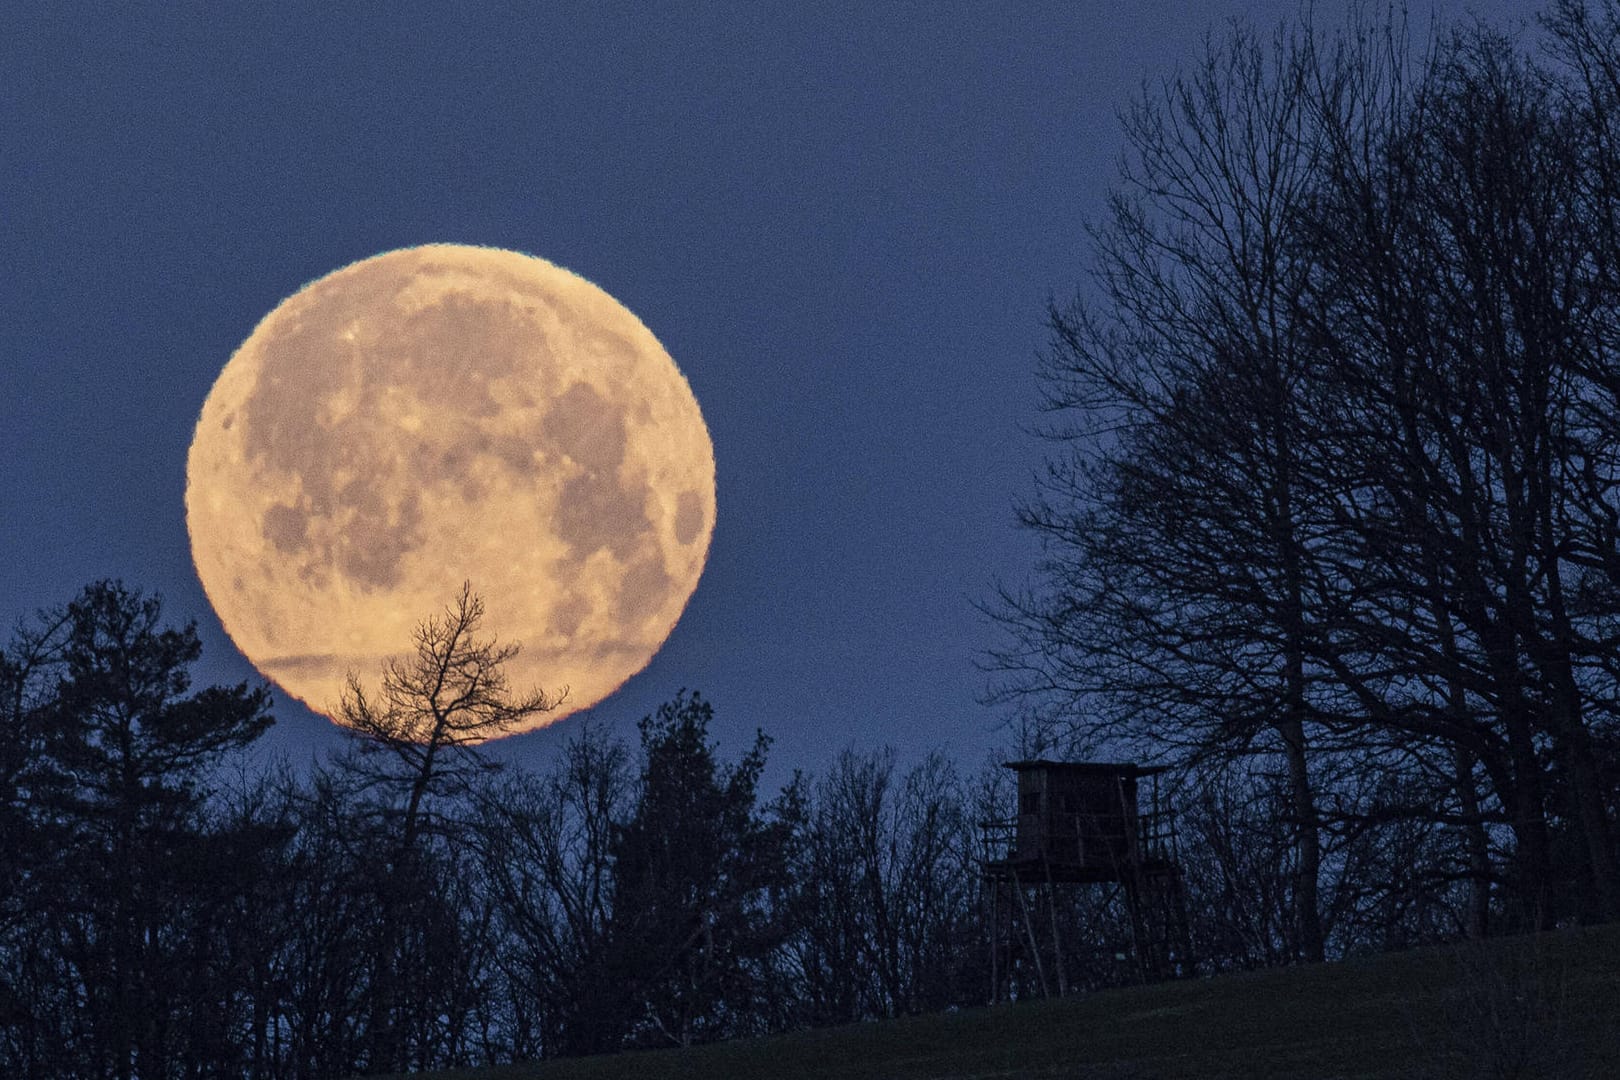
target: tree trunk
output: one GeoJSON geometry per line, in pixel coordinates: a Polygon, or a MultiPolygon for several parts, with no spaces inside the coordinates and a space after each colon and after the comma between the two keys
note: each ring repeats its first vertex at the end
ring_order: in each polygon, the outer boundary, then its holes
{"type": "MultiPolygon", "coordinates": [[[[1585,720],[1580,688],[1576,682],[1570,644],[1575,635],[1569,623],[1553,547],[1546,541],[1542,555],[1554,566],[1546,578],[1552,640],[1537,640],[1538,660],[1552,684],[1551,725],[1556,751],[1564,764],[1574,812],[1584,842],[1587,874],[1591,884],[1591,910],[1583,913],[1586,921],[1605,922],[1620,919],[1620,864],[1617,859],[1598,766],[1585,720]]],[[[1544,515],[1543,530],[1551,533],[1551,515],[1544,515]]]]}
{"type": "Polygon", "coordinates": [[[1295,715],[1285,719],[1278,729],[1283,741],[1288,772],[1295,833],[1296,863],[1293,876],[1293,916],[1297,938],[1295,947],[1299,957],[1309,963],[1322,962],[1326,953],[1320,909],[1319,886],[1321,856],[1320,823],[1308,766],[1306,740],[1301,719],[1295,715]]]}
{"type": "Polygon", "coordinates": [[[1543,930],[1552,928],[1554,921],[1552,903],[1552,869],[1549,831],[1546,823],[1541,772],[1526,720],[1523,715],[1523,702],[1514,702],[1504,711],[1515,778],[1511,807],[1511,825],[1515,839],[1515,877],[1526,929],[1543,930]]]}
{"type": "Polygon", "coordinates": [[[1454,746],[1453,751],[1458,796],[1465,820],[1464,829],[1469,860],[1470,882],[1467,933],[1472,940],[1488,937],[1491,881],[1491,868],[1487,833],[1484,826],[1477,785],[1473,774],[1474,756],[1468,751],[1454,746]]]}

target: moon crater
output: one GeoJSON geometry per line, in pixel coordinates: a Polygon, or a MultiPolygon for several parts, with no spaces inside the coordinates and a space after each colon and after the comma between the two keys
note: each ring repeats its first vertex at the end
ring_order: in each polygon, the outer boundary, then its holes
{"type": "Polygon", "coordinates": [[[596,286],[541,259],[496,249],[437,245],[392,252],[353,264],[303,288],[270,313],[227,363],[204,405],[187,463],[187,517],[198,573],[227,631],[249,659],[295,697],[331,716],[349,668],[371,680],[383,658],[410,650],[412,629],[470,579],[487,602],[489,631],[524,648],[508,673],[519,688],[570,686],[569,700],[545,722],[595,703],[644,666],[671,632],[700,576],[714,523],[714,459],[708,433],[687,382],[655,338],[632,314],[596,286]]]}

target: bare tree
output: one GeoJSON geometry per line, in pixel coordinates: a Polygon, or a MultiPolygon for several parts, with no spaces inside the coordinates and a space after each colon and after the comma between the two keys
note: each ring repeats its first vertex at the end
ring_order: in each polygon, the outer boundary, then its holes
{"type": "Polygon", "coordinates": [[[1059,450],[1023,520],[1047,542],[1040,587],[1002,597],[1015,644],[996,655],[1006,698],[1036,703],[1040,742],[1152,752],[1198,770],[1258,754],[1287,779],[1290,858],[1267,860],[1291,876],[1287,955],[1322,956],[1332,917],[1388,928],[1391,943],[1444,925],[1452,908],[1420,897],[1468,881],[1467,928],[1483,934],[1503,886],[1515,919],[1613,919],[1620,896],[1615,824],[1620,712],[1620,426],[1613,422],[1620,340],[1617,116],[1620,26],[1613,3],[1595,17],[1571,0],[1548,22],[1564,71],[1478,25],[1438,40],[1431,55],[1413,60],[1398,29],[1342,36],[1331,48],[1307,32],[1262,50],[1241,32],[1127,121],[1135,157],[1096,241],[1096,298],[1053,313],[1047,381],[1059,450]],[[1359,878],[1329,902],[1322,874],[1373,865],[1396,848],[1427,859],[1370,896],[1359,878]]]}
{"type": "Polygon", "coordinates": [[[1380,730],[1451,752],[1456,798],[1470,831],[1476,882],[1489,878],[1481,821],[1499,812],[1514,830],[1514,906],[1526,920],[1543,926],[1560,917],[1614,918],[1620,898],[1612,809],[1613,778],[1600,749],[1615,717],[1613,537],[1605,534],[1620,473],[1603,404],[1614,384],[1620,309],[1605,279],[1603,177],[1616,166],[1580,115],[1587,93],[1500,35],[1478,26],[1442,41],[1419,92],[1376,140],[1346,139],[1337,147],[1306,237],[1321,267],[1309,306],[1328,365],[1326,420],[1341,463],[1340,540],[1357,569],[1344,619],[1318,639],[1316,654],[1380,730]]]}
{"type": "Polygon", "coordinates": [[[506,733],[532,716],[553,710],[566,697],[566,687],[553,696],[536,689],[515,697],[505,675],[505,664],[520,652],[521,645],[477,638],[486,608],[468,582],[444,615],[426,618],[414,631],[414,652],[406,658],[390,658],[385,664],[379,694],[368,696],[358,676],[351,671],[340,706],[340,720],[360,736],[363,753],[391,755],[395,762],[374,775],[404,790],[405,799],[400,834],[401,847],[410,847],[419,833],[424,798],[439,790],[464,790],[469,777],[490,767],[475,749],[478,744],[506,733]]]}
{"type": "Polygon", "coordinates": [[[1124,123],[1132,150],[1104,222],[1094,229],[1093,293],[1050,311],[1051,345],[1043,373],[1055,455],[1019,519],[1045,542],[1041,585],[1029,593],[1005,592],[996,614],[1012,632],[1013,644],[995,655],[1002,697],[1036,705],[1061,734],[1041,739],[1085,750],[1115,739],[1175,760],[1261,753],[1275,755],[1287,770],[1294,846],[1292,951],[1303,959],[1322,959],[1320,822],[1312,775],[1313,735],[1324,706],[1307,643],[1330,603],[1316,559],[1327,507],[1308,463],[1317,451],[1304,394],[1316,359],[1296,310],[1312,269],[1294,242],[1294,221],[1312,186],[1325,142],[1310,103],[1317,44],[1308,31],[1281,31],[1269,44],[1237,29],[1194,68],[1127,112],[1124,123]]]}
{"type": "Polygon", "coordinates": [[[935,752],[899,776],[892,748],[870,753],[842,752],[828,773],[807,788],[800,843],[796,846],[792,930],[787,946],[800,982],[801,1008],[808,1023],[836,1023],[919,1012],[978,999],[984,988],[980,970],[987,957],[978,916],[976,847],[966,787],[951,762],[935,752]]]}
{"type": "MultiPolygon", "coordinates": [[[[372,815],[383,860],[374,873],[377,914],[367,1021],[367,1067],[375,1072],[406,1068],[413,1045],[424,1062],[430,1059],[432,1032],[410,1032],[412,1016],[427,1016],[430,1022],[443,1011],[417,1009],[401,998],[402,948],[408,940],[442,942],[442,934],[453,933],[454,919],[447,922],[432,877],[447,870],[445,859],[431,857],[423,842],[428,832],[445,832],[453,824],[429,808],[432,797],[467,793],[473,778],[496,767],[478,752],[478,744],[507,732],[522,721],[555,708],[567,691],[551,696],[536,689],[517,697],[511,690],[503,667],[521,648],[478,637],[485,605],[466,582],[453,605],[416,627],[414,654],[386,662],[378,695],[369,697],[356,674],[350,673],[339,716],[359,739],[359,752],[342,763],[373,796],[372,815]],[[413,915],[434,925],[410,925],[413,915]]],[[[435,988],[418,980],[412,984],[427,993],[435,988]]]]}
{"type": "Polygon", "coordinates": [[[583,1053],[609,1045],[619,1019],[614,1013],[618,988],[610,983],[607,950],[613,895],[612,839],[616,828],[627,818],[634,777],[628,747],[588,722],[568,741],[561,760],[546,775],[520,774],[500,778],[478,797],[475,836],[484,887],[492,904],[503,945],[497,960],[512,999],[515,1045],[524,1057],[546,1057],[583,1053]]]}

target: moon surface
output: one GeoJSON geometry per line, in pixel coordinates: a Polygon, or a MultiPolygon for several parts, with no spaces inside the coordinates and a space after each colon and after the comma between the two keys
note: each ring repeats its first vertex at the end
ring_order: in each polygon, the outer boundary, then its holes
{"type": "Polygon", "coordinates": [[[232,639],[261,672],[312,709],[335,718],[347,671],[374,687],[386,658],[412,652],[414,627],[445,609],[468,580],[487,605],[482,635],[522,646],[505,671],[514,691],[569,689],[564,704],[531,724],[539,727],[602,700],[647,664],[672,631],[702,572],[716,519],[713,447],[692,391],[667,352],[636,316],[591,282],[536,257],[493,248],[432,244],[366,258],[309,284],[275,308],[231,357],[205,401],[187,461],[186,512],[194,560],[205,591],[232,639]]]}

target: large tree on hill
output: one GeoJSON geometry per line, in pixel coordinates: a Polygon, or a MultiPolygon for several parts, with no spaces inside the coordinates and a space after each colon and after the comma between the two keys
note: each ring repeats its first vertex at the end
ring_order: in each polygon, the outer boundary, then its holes
{"type": "Polygon", "coordinates": [[[468,582],[443,614],[426,618],[413,632],[413,652],[386,661],[378,691],[369,694],[359,676],[351,671],[339,708],[340,721],[355,734],[360,757],[351,764],[364,783],[385,792],[390,815],[397,818],[396,837],[401,851],[410,850],[432,819],[429,803],[436,796],[466,792],[472,779],[494,767],[477,749],[480,743],[509,733],[515,726],[560,704],[568,691],[549,694],[537,688],[514,692],[504,667],[521,650],[521,644],[479,638],[485,607],[468,582]]]}
{"type": "Polygon", "coordinates": [[[1546,64],[1481,26],[1443,38],[1421,62],[1407,55],[1400,32],[1285,38],[1267,53],[1239,34],[1132,120],[1133,166],[1097,237],[1096,288],[1083,304],[1054,312],[1048,382],[1061,448],[1023,520],[1047,541],[1040,585],[1004,599],[1013,644],[998,655],[1008,696],[1029,702],[1078,749],[1123,743],[1205,769],[1226,753],[1274,755],[1289,783],[1291,952],[1317,957],[1343,904],[1316,894],[1324,842],[1338,843],[1338,866],[1375,836],[1421,835],[1434,859],[1404,889],[1472,883],[1466,925],[1483,933],[1495,895],[1527,923],[1615,918],[1620,889],[1615,833],[1620,454],[1613,408],[1620,383],[1620,312],[1613,289],[1620,143],[1613,136],[1620,34],[1615,8],[1562,3],[1549,24],[1564,67],[1546,64]],[[1502,874],[1491,836],[1510,830],[1510,875],[1502,874]]]}
{"type": "Polygon", "coordinates": [[[1600,417],[1619,368],[1620,305],[1604,275],[1603,219],[1614,214],[1592,188],[1613,167],[1580,119],[1587,92],[1496,34],[1478,27],[1445,41],[1413,100],[1375,143],[1349,138],[1337,147],[1307,237],[1321,267],[1308,308],[1327,365],[1328,422],[1340,452],[1342,544],[1357,567],[1354,602],[1316,651],[1376,726],[1413,747],[1445,747],[1455,762],[1459,808],[1467,821],[1498,814],[1514,832],[1514,905],[1530,923],[1620,917],[1620,877],[1613,822],[1614,760],[1601,749],[1613,733],[1617,689],[1613,536],[1604,534],[1619,479],[1613,425],[1600,417]],[[1477,806],[1476,784],[1495,794],[1496,812],[1477,806]]]}
{"type": "Polygon", "coordinates": [[[1043,539],[1042,583],[1030,593],[1005,592],[998,615],[1012,631],[1013,644],[996,655],[1007,696],[1038,706],[1050,740],[1084,750],[1116,737],[1184,762],[1263,753],[1278,757],[1289,778],[1293,832],[1292,947],[1303,959],[1322,959],[1324,938],[1318,890],[1322,846],[1311,748],[1322,706],[1306,644],[1327,603],[1313,561],[1325,510],[1307,463],[1316,450],[1302,395],[1316,361],[1295,311],[1311,270],[1291,235],[1298,209],[1310,192],[1325,142],[1309,99],[1315,44],[1307,33],[1282,33],[1269,45],[1237,30],[1196,66],[1126,114],[1129,161],[1094,238],[1093,288],[1070,306],[1050,309],[1051,344],[1043,371],[1056,454],[1019,519],[1043,539]]]}

